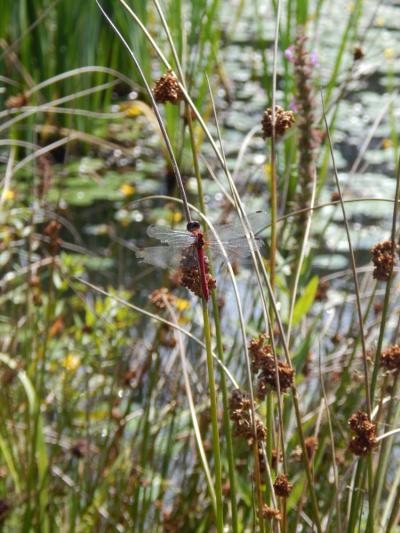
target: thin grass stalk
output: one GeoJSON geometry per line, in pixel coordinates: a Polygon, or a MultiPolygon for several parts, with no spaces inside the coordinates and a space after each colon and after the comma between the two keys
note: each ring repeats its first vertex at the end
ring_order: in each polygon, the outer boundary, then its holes
{"type": "MultiPolygon", "coordinates": [[[[386,284],[384,300],[382,312],[381,324],[379,334],[371,382],[371,397],[374,398],[377,379],[380,362],[380,358],[383,344],[385,330],[389,309],[390,292],[392,283],[393,271],[391,271],[386,284]]],[[[396,186],[393,211],[391,234],[391,239],[393,243],[395,243],[396,235],[396,230],[399,207],[400,181],[400,159],[399,159],[397,168],[396,179],[396,186]]]]}
{"type": "Polygon", "coordinates": [[[273,56],[272,83],[272,125],[271,148],[271,170],[270,174],[271,186],[271,246],[270,269],[271,288],[274,289],[275,281],[276,254],[277,248],[277,211],[278,207],[277,190],[276,157],[276,108],[275,110],[276,102],[277,66],[278,53],[279,31],[281,12],[281,0],[277,0],[277,9],[275,21],[275,30],[273,56]]]}
{"type": "MultiPolygon", "coordinates": [[[[385,438],[383,443],[382,443],[377,467],[376,471],[380,474],[375,477],[374,496],[375,501],[380,502],[381,500],[381,495],[386,477],[389,461],[390,454],[393,446],[393,438],[385,438]]],[[[392,395],[387,410],[388,413],[386,419],[387,427],[391,427],[396,419],[396,410],[397,404],[396,397],[398,389],[398,375],[395,375],[393,384],[392,395]]]]}
{"type": "Polygon", "coordinates": [[[328,421],[329,430],[331,445],[332,460],[333,466],[333,471],[335,486],[335,495],[336,517],[336,532],[341,533],[342,531],[342,523],[340,506],[339,487],[339,477],[336,459],[336,453],[332,421],[327,397],[323,378],[322,374],[321,355],[319,348],[319,377],[328,421]]]}
{"type": "Polygon", "coordinates": [[[311,228],[312,216],[316,193],[317,175],[314,167],[310,206],[310,211],[308,211],[307,221],[304,232],[296,269],[290,304],[287,334],[287,341],[290,348],[291,332],[295,305],[296,303],[297,291],[306,251],[311,228]]]}
{"type": "Polygon", "coordinates": [[[347,238],[351,262],[354,284],[355,288],[356,304],[359,325],[362,350],[362,355],[364,372],[364,376],[367,410],[370,419],[372,410],[371,405],[371,398],[369,386],[367,354],[361,305],[359,284],[356,267],[353,247],[351,241],[349,226],[347,217],[343,202],[343,197],[339,180],[333,151],[333,147],[328,124],[324,108],[324,100],[321,92],[321,98],[323,110],[323,114],[328,140],[331,156],[332,165],[337,189],[339,196],[347,238]]]}
{"type": "MultiPolygon", "coordinates": [[[[359,284],[356,267],[354,252],[351,241],[349,226],[345,209],[342,199],[342,194],[335,161],[332,142],[330,135],[329,128],[324,108],[324,100],[321,92],[321,99],[322,103],[324,120],[326,129],[334,175],[337,189],[340,199],[344,223],[347,237],[352,269],[355,292],[356,300],[356,304],[360,333],[360,338],[362,350],[362,354],[364,377],[364,382],[368,415],[370,420],[372,412],[370,388],[369,389],[368,367],[367,354],[362,313],[361,304],[359,284]]],[[[367,458],[368,484],[369,512],[372,520],[374,511],[373,484],[373,478],[372,457],[370,453],[367,458]]]]}
{"type": "MultiPolygon", "coordinates": [[[[380,361],[387,317],[389,310],[390,293],[392,284],[393,273],[393,269],[392,267],[386,285],[384,301],[381,320],[381,324],[375,358],[371,382],[371,397],[374,399],[380,361]]],[[[398,203],[400,188],[400,159],[399,159],[397,168],[396,181],[396,188],[395,193],[393,215],[392,220],[391,237],[393,249],[392,253],[395,255],[396,251],[396,228],[398,213],[398,203]]],[[[374,525],[374,512],[375,500],[373,496],[372,497],[370,503],[366,532],[369,533],[373,531],[374,525]]],[[[374,492],[374,487],[369,488],[374,492]]],[[[372,466],[369,466],[369,470],[372,470],[372,466]]]]}
{"type": "Polygon", "coordinates": [[[218,419],[217,398],[215,381],[213,363],[211,344],[211,334],[207,302],[203,298],[202,302],[204,323],[204,331],[206,350],[209,387],[210,401],[210,410],[212,426],[215,478],[216,512],[216,525],[218,533],[223,533],[224,529],[222,491],[222,472],[220,451],[219,434],[218,419]]]}
{"type": "Polygon", "coordinates": [[[170,159],[180,193],[187,222],[191,222],[191,217],[186,194],[178,165],[165,127],[150,87],[147,81],[144,73],[136,56],[116,26],[103,8],[98,0],[95,1],[104,16],[123,44],[128,51],[143,82],[147,93],[151,101],[155,115],[161,131],[170,159]]]}

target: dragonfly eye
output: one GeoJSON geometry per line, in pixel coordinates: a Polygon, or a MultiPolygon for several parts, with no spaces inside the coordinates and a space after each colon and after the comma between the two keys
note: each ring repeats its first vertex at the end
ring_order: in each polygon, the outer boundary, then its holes
{"type": "Polygon", "coordinates": [[[192,232],[200,229],[200,223],[196,221],[192,221],[187,224],[187,231],[192,232]]]}

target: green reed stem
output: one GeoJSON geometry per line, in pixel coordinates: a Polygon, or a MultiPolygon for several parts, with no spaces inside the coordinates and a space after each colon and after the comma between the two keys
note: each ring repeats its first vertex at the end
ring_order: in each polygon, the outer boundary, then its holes
{"type": "Polygon", "coordinates": [[[222,474],[220,450],[219,434],[217,404],[217,399],[211,343],[211,333],[207,303],[203,298],[202,305],[204,324],[204,332],[206,349],[210,402],[210,410],[212,426],[214,462],[215,466],[215,481],[216,503],[216,524],[218,533],[223,533],[224,529],[223,518],[222,485],[222,474]]]}
{"type": "MultiPolygon", "coordinates": [[[[232,517],[232,522],[231,524],[233,533],[238,533],[238,520],[236,496],[237,490],[234,455],[231,428],[229,417],[229,409],[228,394],[224,372],[220,372],[220,381],[222,393],[223,409],[223,424],[226,437],[228,462],[230,486],[230,494],[232,517]]],[[[190,137],[195,175],[197,182],[199,204],[202,212],[206,214],[201,174],[198,161],[197,147],[194,133],[192,117],[191,116],[190,109],[186,104],[186,114],[190,137]]],[[[215,328],[217,352],[219,359],[224,363],[224,352],[222,342],[222,336],[220,318],[218,306],[215,291],[211,291],[211,296],[215,328]]]]}

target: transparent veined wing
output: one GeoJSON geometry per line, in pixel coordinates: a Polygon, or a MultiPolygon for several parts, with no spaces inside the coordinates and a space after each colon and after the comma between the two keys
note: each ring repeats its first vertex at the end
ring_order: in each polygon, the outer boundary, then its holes
{"type": "Polygon", "coordinates": [[[183,230],[178,230],[172,229],[166,226],[158,225],[152,225],[147,228],[147,233],[149,237],[154,238],[158,240],[171,246],[172,245],[182,246],[182,247],[191,245],[195,242],[195,238],[192,234],[187,231],[183,230]]]}
{"type": "MultiPolygon", "coordinates": [[[[221,242],[228,257],[231,262],[236,261],[240,262],[247,258],[251,255],[250,247],[247,238],[243,237],[236,239],[232,239],[229,241],[221,241],[221,242]]],[[[210,251],[210,255],[213,260],[226,261],[226,259],[220,245],[216,240],[207,244],[210,251]]],[[[254,244],[258,250],[262,245],[262,241],[256,237],[254,244]]]]}
{"type": "MultiPolygon", "coordinates": [[[[246,233],[238,216],[237,215],[232,222],[227,224],[215,224],[214,227],[221,241],[225,241],[236,240],[242,238],[246,240],[246,233]]],[[[270,225],[270,216],[265,212],[258,212],[252,213],[247,216],[248,219],[254,234],[256,235],[266,228],[270,225]]],[[[210,241],[215,241],[210,231],[209,233],[210,241]]]]}
{"type": "Polygon", "coordinates": [[[152,247],[148,247],[136,250],[135,253],[138,259],[143,262],[161,268],[177,267],[182,259],[182,253],[183,249],[182,246],[156,246],[152,247]]]}

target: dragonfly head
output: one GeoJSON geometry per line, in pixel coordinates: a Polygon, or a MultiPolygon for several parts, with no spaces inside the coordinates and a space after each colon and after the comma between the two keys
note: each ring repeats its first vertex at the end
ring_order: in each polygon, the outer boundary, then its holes
{"type": "Polygon", "coordinates": [[[197,233],[200,229],[201,227],[199,222],[195,221],[190,221],[187,225],[186,227],[189,232],[193,233],[197,233]]]}

